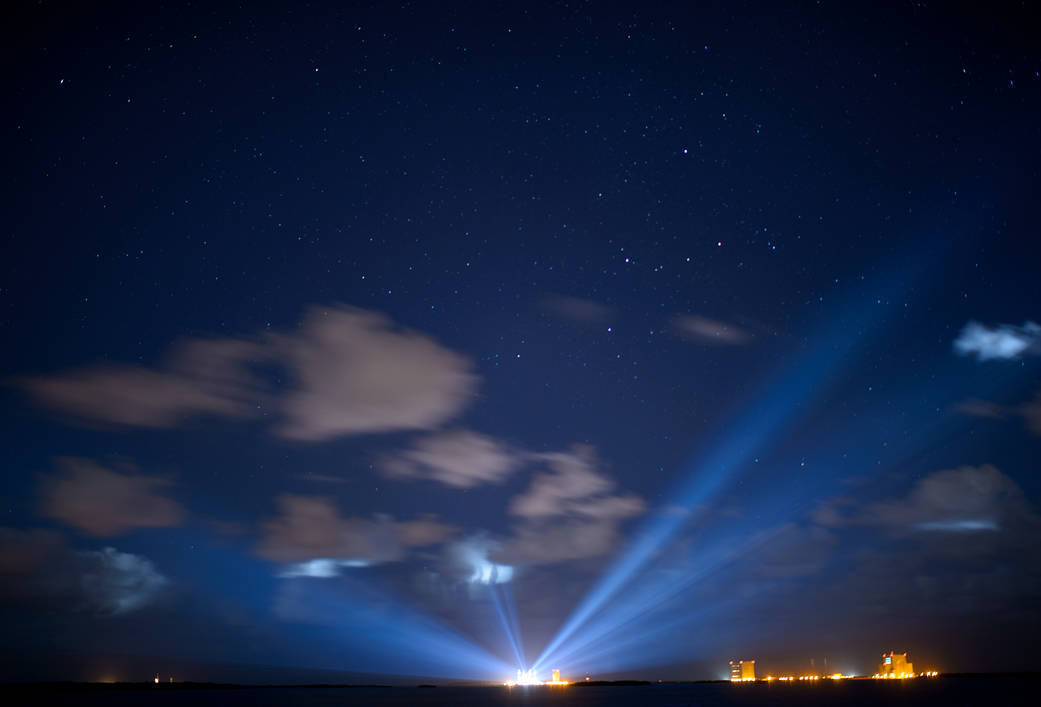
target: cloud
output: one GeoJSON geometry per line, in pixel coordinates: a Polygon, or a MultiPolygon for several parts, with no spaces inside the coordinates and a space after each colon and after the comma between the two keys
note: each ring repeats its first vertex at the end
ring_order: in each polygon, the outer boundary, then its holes
{"type": "Polygon", "coordinates": [[[338,560],[327,558],[317,558],[305,562],[295,563],[286,566],[282,571],[278,573],[278,577],[283,578],[309,577],[314,578],[331,578],[339,575],[342,568],[358,568],[371,566],[367,560],[338,560]]]}
{"type": "Polygon", "coordinates": [[[545,462],[552,472],[537,474],[527,491],[512,500],[508,512],[524,521],[515,529],[514,537],[504,545],[501,554],[514,562],[547,563],[603,555],[616,547],[620,537],[619,526],[625,520],[644,512],[645,502],[635,495],[615,495],[613,481],[593,470],[595,461],[592,448],[577,444],[570,452],[531,455],[534,459],[545,462]]]}
{"type": "Polygon", "coordinates": [[[133,365],[122,366],[108,365],[83,368],[59,375],[21,378],[15,382],[39,403],[67,414],[80,421],[136,427],[165,428],[176,426],[189,417],[205,414],[241,418],[254,415],[259,385],[246,368],[247,360],[259,353],[256,346],[244,341],[187,339],[176,345],[162,366],[151,368],[133,365]]]}
{"type": "Polygon", "coordinates": [[[137,610],[152,602],[169,582],[166,577],[157,571],[151,561],[142,556],[118,551],[112,547],[106,547],[98,551],[89,551],[76,553],[80,567],[80,586],[84,599],[89,607],[101,614],[123,614],[137,610]]]}
{"type": "Polygon", "coordinates": [[[453,543],[446,549],[449,559],[450,573],[473,585],[505,584],[514,578],[514,566],[492,562],[488,557],[501,548],[501,544],[482,535],[462,539],[453,543]]]}
{"type": "Polygon", "coordinates": [[[617,549],[621,543],[621,535],[618,523],[610,521],[567,518],[551,523],[523,525],[516,529],[514,536],[506,543],[500,556],[516,563],[549,564],[605,555],[617,549]]]}
{"type": "Polygon", "coordinates": [[[436,428],[461,412],[472,399],[478,383],[469,360],[420,333],[397,327],[382,314],[346,306],[310,307],[298,331],[278,334],[261,333],[254,337],[181,340],[157,366],[111,365],[88,367],[50,376],[23,377],[14,381],[38,403],[87,423],[153,428],[172,428],[195,416],[209,415],[234,419],[256,418],[262,406],[274,412],[279,422],[273,430],[282,437],[306,441],[320,441],[342,436],[392,431],[436,428]],[[259,367],[283,368],[291,383],[275,388],[258,374],[259,367]]]}
{"type": "Polygon", "coordinates": [[[584,445],[577,445],[568,452],[539,454],[531,457],[549,465],[553,472],[539,474],[525,493],[513,499],[509,508],[511,514],[532,519],[536,519],[570,515],[607,518],[631,516],[643,511],[644,505],[642,500],[634,496],[617,497],[606,495],[614,488],[614,482],[593,470],[595,460],[592,448],[584,445]]]}
{"type": "Polygon", "coordinates": [[[500,483],[517,467],[520,461],[518,454],[512,452],[492,438],[467,430],[452,430],[433,434],[416,441],[411,448],[386,457],[380,463],[381,470],[387,477],[429,479],[458,488],[469,488],[486,483],[500,483]]]}
{"type": "Polygon", "coordinates": [[[45,516],[65,523],[88,535],[100,537],[117,535],[140,527],[166,527],[178,525],[184,516],[182,507],[176,502],[161,495],[158,490],[171,484],[168,480],[134,473],[126,474],[109,470],[87,459],[73,458],[63,458],[56,460],[60,473],[44,478],[42,511],[45,516]]]}
{"type": "Polygon", "coordinates": [[[0,527],[0,575],[27,574],[36,571],[48,559],[66,551],[64,540],[57,531],[42,529],[22,529],[6,527],[0,527]]]}
{"type": "Polygon", "coordinates": [[[52,613],[86,612],[104,615],[126,614],[141,609],[157,600],[170,582],[147,558],[106,547],[99,550],[75,551],[69,549],[61,535],[53,530],[0,527],[0,572],[3,576],[0,593],[5,603],[41,607],[52,613]]]}
{"type": "Polygon", "coordinates": [[[1002,324],[995,327],[988,327],[978,322],[971,321],[966,324],[953,344],[954,350],[961,355],[976,355],[978,361],[1015,359],[1026,353],[1037,353],[1041,348],[1041,325],[1030,321],[1019,327],[1012,325],[1002,324]]]}
{"type": "Polygon", "coordinates": [[[705,343],[724,345],[738,345],[746,343],[752,338],[752,334],[746,330],[728,323],[696,315],[681,315],[673,318],[673,323],[680,336],[689,340],[705,343]]]}
{"type": "Polygon", "coordinates": [[[988,401],[976,399],[970,399],[956,405],[952,408],[957,412],[971,416],[1000,419],[1010,416],[1022,417],[1029,431],[1036,435],[1041,435],[1041,391],[1039,391],[1033,400],[1013,405],[1002,405],[988,401]]]}
{"type": "Polygon", "coordinates": [[[977,467],[967,466],[936,472],[919,480],[905,497],[871,504],[858,513],[844,515],[835,508],[821,508],[813,516],[820,525],[863,525],[887,528],[896,532],[955,533],[972,533],[989,532],[1033,522],[1027,499],[1016,482],[990,464],[977,467]]]}
{"type": "Polygon", "coordinates": [[[595,301],[583,298],[557,295],[549,295],[543,299],[543,306],[549,311],[564,318],[579,322],[594,324],[607,322],[611,317],[613,313],[612,309],[595,301]]]}
{"type": "Polygon", "coordinates": [[[433,545],[445,541],[455,529],[430,517],[400,523],[385,515],[372,518],[342,517],[330,498],[284,494],[277,498],[279,516],[262,524],[264,535],[256,551],[262,558],[289,565],[283,571],[283,576],[329,577],[338,574],[340,568],[365,566],[397,561],[404,556],[408,548],[433,545]]]}
{"type": "Polygon", "coordinates": [[[755,562],[752,566],[758,576],[779,579],[814,574],[825,566],[828,559],[839,543],[833,531],[819,526],[802,527],[793,523],[787,523],[763,534],[758,543],[753,542],[755,562]]]}
{"type": "Polygon", "coordinates": [[[298,334],[273,337],[274,346],[298,385],[285,396],[281,406],[286,420],[277,430],[283,437],[314,441],[346,435],[437,427],[459,413],[470,402],[478,382],[469,360],[417,332],[396,328],[384,315],[352,307],[324,308],[312,307],[298,334]]]}
{"type": "Polygon", "coordinates": [[[953,409],[957,412],[966,415],[977,417],[1000,419],[1005,417],[1007,412],[1006,407],[992,402],[979,399],[971,398],[955,405],[953,409]]]}
{"type": "Polygon", "coordinates": [[[1041,391],[1039,391],[1032,402],[1023,403],[1018,409],[1026,422],[1028,428],[1034,435],[1041,435],[1041,391]]]}

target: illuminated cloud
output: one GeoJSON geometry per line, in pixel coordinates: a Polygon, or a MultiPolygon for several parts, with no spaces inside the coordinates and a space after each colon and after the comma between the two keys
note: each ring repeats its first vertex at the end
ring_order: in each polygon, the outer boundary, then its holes
{"type": "Polygon", "coordinates": [[[170,485],[170,481],[137,473],[121,473],[107,469],[89,460],[77,458],[64,458],[56,460],[60,473],[44,478],[42,511],[45,516],[61,521],[88,535],[100,537],[118,535],[136,528],[176,526],[180,523],[184,515],[182,507],[176,502],[161,495],[160,490],[170,485]]]}
{"type": "Polygon", "coordinates": [[[363,560],[339,560],[327,558],[317,558],[308,561],[288,565],[277,575],[282,578],[308,577],[315,578],[329,578],[338,576],[342,568],[358,568],[370,566],[370,562],[363,560]]]}
{"type": "Polygon", "coordinates": [[[236,419],[256,418],[263,408],[281,418],[274,431],[282,437],[306,441],[321,441],[337,437],[400,430],[434,429],[460,413],[471,402],[478,383],[470,361],[418,332],[398,328],[382,314],[351,307],[310,308],[299,331],[283,334],[263,334],[250,338],[188,339],[177,343],[161,364],[150,368],[136,365],[111,365],[88,367],[50,376],[22,377],[14,382],[40,404],[86,423],[155,428],[172,428],[193,417],[208,415],[236,419]],[[256,373],[258,367],[285,368],[290,384],[275,389],[256,373]]]}
{"type": "Polygon", "coordinates": [[[433,545],[443,542],[454,532],[453,528],[429,517],[400,523],[386,516],[370,518],[342,517],[332,500],[324,497],[285,494],[277,498],[279,516],[262,524],[263,537],[257,549],[258,554],[265,559],[289,565],[282,570],[282,576],[332,577],[345,567],[361,567],[400,560],[409,548],[433,545]]]}
{"type": "Polygon", "coordinates": [[[702,343],[726,345],[737,345],[746,343],[753,337],[748,331],[732,324],[696,315],[681,315],[673,318],[673,324],[681,337],[702,343]]]}
{"type": "Polygon", "coordinates": [[[503,584],[512,581],[515,571],[512,566],[489,561],[489,555],[499,550],[502,545],[483,536],[477,536],[464,539],[451,544],[447,550],[453,570],[462,580],[475,585],[503,584]]]}
{"type": "Polygon", "coordinates": [[[158,572],[150,560],[142,556],[118,551],[110,546],[100,550],[76,553],[81,570],[79,582],[86,604],[98,614],[123,614],[137,610],[152,602],[169,582],[165,576],[158,572]]]}
{"type": "Polygon", "coordinates": [[[280,403],[286,421],[277,429],[280,435],[294,439],[316,441],[346,435],[402,430],[435,428],[458,414],[472,399],[478,383],[469,360],[420,333],[396,327],[382,314],[351,307],[325,308],[312,307],[298,334],[271,337],[275,349],[296,383],[280,403]]]}
{"type": "Polygon", "coordinates": [[[977,467],[967,466],[936,472],[918,480],[905,497],[871,504],[858,513],[842,514],[837,507],[824,506],[815,512],[814,519],[818,524],[827,526],[862,525],[885,527],[898,532],[917,531],[932,533],[973,533],[996,530],[1030,520],[1032,516],[1027,500],[1019,486],[1009,477],[990,464],[977,467]]]}
{"type": "Polygon", "coordinates": [[[469,488],[486,483],[500,483],[518,466],[518,456],[493,439],[468,430],[452,430],[432,434],[416,441],[410,449],[385,457],[380,464],[381,471],[388,477],[429,479],[458,488],[469,488]]]}
{"type": "Polygon", "coordinates": [[[129,613],[147,606],[157,599],[169,582],[147,558],[108,547],[94,551],[74,551],[69,549],[61,535],[53,530],[0,528],[0,596],[6,604],[39,607],[53,613],[86,612],[104,615],[113,615],[129,613]]]}
{"type": "Polygon", "coordinates": [[[985,530],[998,530],[999,528],[996,522],[992,520],[976,520],[969,519],[965,520],[945,521],[931,521],[918,524],[917,527],[922,530],[948,532],[971,532],[985,530]]]}
{"type": "Polygon", "coordinates": [[[978,322],[972,321],[966,324],[953,344],[955,351],[962,355],[976,355],[978,361],[1015,359],[1026,353],[1037,352],[1041,343],[1041,326],[1034,322],[1027,322],[1021,327],[1004,324],[993,327],[988,327],[978,322]]]}
{"type": "Polygon", "coordinates": [[[524,520],[515,530],[514,537],[504,545],[501,555],[515,562],[546,563],[604,555],[616,548],[620,537],[620,524],[625,520],[644,512],[645,502],[635,495],[613,495],[615,482],[593,470],[595,460],[592,448],[577,444],[570,452],[532,455],[532,458],[547,464],[552,473],[538,473],[527,491],[513,499],[509,507],[510,513],[524,520]]]}

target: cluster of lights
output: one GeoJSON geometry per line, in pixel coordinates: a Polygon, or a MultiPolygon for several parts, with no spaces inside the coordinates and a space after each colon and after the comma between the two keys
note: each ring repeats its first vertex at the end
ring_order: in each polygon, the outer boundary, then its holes
{"type": "Polygon", "coordinates": [[[934,677],[938,675],[938,671],[928,671],[916,674],[912,672],[898,673],[874,674],[872,677],[876,679],[892,679],[896,678],[899,679],[921,677],[934,677]]]}
{"type": "Polygon", "coordinates": [[[775,680],[782,682],[807,681],[813,681],[821,679],[839,680],[844,679],[851,679],[856,676],[851,675],[847,675],[839,673],[825,676],[814,675],[800,676],[779,676],[781,677],[768,676],[764,678],[767,682],[771,682],[775,680]]]}
{"type": "Polygon", "coordinates": [[[539,681],[536,675],[535,667],[525,671],[518,669],[516,679],[504,683],[506,687],[544,685],[549,686],[565,686],[569,684],[568,681],[560,680],[560,671],[555,669],[552,672],[552,679],[548,681],[539,681]]]}

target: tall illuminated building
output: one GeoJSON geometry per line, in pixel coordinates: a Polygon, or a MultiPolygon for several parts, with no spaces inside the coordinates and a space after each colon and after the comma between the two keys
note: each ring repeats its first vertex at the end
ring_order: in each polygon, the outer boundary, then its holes
{"type": "Polygon", "coordinates": [[[879,666],[878,674],[883,677],[914,677],[914,671],[913,664],[907,660],[907,653],[899,654],[892,651],[882,654],[882,661],[879,666]]]}
{"type": "Polygon", "coordinates": [[[755,660],[740,660],[738,661],[730,661],[730,679],[732,682],[751,681],[755,680],[754,666],[755,660]]]}

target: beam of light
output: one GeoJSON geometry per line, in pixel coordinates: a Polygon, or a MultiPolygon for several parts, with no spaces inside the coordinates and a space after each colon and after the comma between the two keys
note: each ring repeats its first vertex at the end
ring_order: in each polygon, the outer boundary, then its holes
{"type": "MultiPolygon", "coordinates": [[[[806,404],[821,383],[852,347],[855,339],[823,347],[795,367],[751,406],[753,412],[732,426],[705,461],[690,463],[684,476],[688,477],[675,495],[675,505],[694,511],[767,445],[786,425],[791,423],[795,413],[806,404]]],[[[573,634],[642,570],[689,519],[684,514],[659,514],[643,527],[634,541],[578,606],[535,663],[540,664],[573,634]]]]}
{"type": "MultiPolygon", "coordinates": [[[[747,412],[727,426],[707,455],[694,457],[681,473],[682,482],[671,497],[673,505],[695,512],[714,494],[752,463],[754,457],[772,445],[784,430],[794,425],[837,375],[837,370],[883,321],[882,298],[867,298],[856,309],[844,308],[845,321],[834,321],[811,340],[818,343],[808,353],[795,356],[775,379],[767,383],[759,397],[746,406],[747,412]]],[[[535,665],[541,665],[653,561],[658,554],[689,520],[684,514],[661,513],[646,521],[633,541],[581,601],[537,659],[535,665]]],[[[901,283],[891,281],[887,283],[886,301],[898,301],[904,297],[913,278],[909,269],[901,283]]],[[[912,261],[911,271],[925,265],[912,261]]]]}
{"type": "MultiPolygon", "coordinates": [[[[675,651],[676,644],[689,634],[689,626],[708,617],[717,616],[738,602],[731,599],[700,607],[678,617],[654,616],[629,627],[596,646],[584,651],[570,659],[560,659],[556,663],[565,674],[605,672],[664,664],[675,651]]],[[[694,656],[686,655],[686,660],[694,656]]]]}
{"type": "MultiPolygon", "coordinates": [[[[668,570],[652,573],[646,571],[632,579],[625,592],[611,599],[557,650],[543,657],[538,665],[551,664],[571,668],[573,659],[589,669],[597,656],[619,657],[621,667],[634,665],[631,657],[662,653],[653,644],[674,620],[658,614],[673,611],[687,589],[755,551],[775,537],[779,531],[798,527],[791,524],[792,517],[800,517],[814,506],[829,479],[821,474],[835,469],[833,463],[820,463],[800,472],[797,479],[787,475],[780,481],[776,466],[758,465],[751,488],[743,491],[741,497],[757,527],[771,529],[756,532],[754,527],[724,528],[709,538],[699,539],[694,570],[678,564],[681,560],[666,551],[657,558],[668,570]],[[727,553],[728,546],[733,547],[735,537],[751,537],[739,552],[727,553]],[[647,645],[638,651],[629,650],[625,647],[642,642],[647,645]],[[647,629],[648,624],[661,629],[647,629]]],[[[930,377],[930,384],[902,390],[901,402],[895,403],[891,397],[857,416],[856,422],[827,430],[826,437],[837,442],[831,452],[837,462],[844,457],[850,440],[867,428],[877,430],[885,419],[892,416],[891,409],[914,409],[915,404],[923,407],[917,435],[913,437],[896,437],[887,445],[890,456],[889,466],[914,462],[923,452],[923,447],[947,447],[963,435],[963,430],[947,431],[951,420],[929,401],[928,390],[937,382],[930,377]]],[[[963,533],[996,530],[998,525],[990,519],[969,518],[921,523],[915,527],[920,530],[963,533]]],[[[957,375],[956,366],[946,365],[939,368],[951,376],[957,375]]],[[[829,453],[823,451],[814,456],[827,458],[829,453]]]]}
{"type": "Polygon", "coordinates": [[[316,625],[344,647],[349,668],[356,671],[401,674],[406,666],[408,674],[466,679],[483,678],[497,680],[513,671],[511,666],[471,640],[432,617],[381,592],[377,592],[357,582],[333,585],[308,579],[286,580],[287,591],[279,598],[278,613],[286,620],[316,625]]]}
{"type": "MultiPolygon", "coordinates": [[[[749,535],[743,542],[736,543],[729,528],[702,542],[709,548],[698,553],[696,569],[672,565],[655,573],[644,573],[627,591],[589,621],[561,648],[546,656],[545,661],[536,665],[560,664],[578,654],[585,661],[591,647],[598,645],[617,646],[619,641],[613,636],[624,635],[627,643],[648,632],[644,627],[650,624],[662,626],[664,630],[675,621],[658,615],[677,611],[676,603],[685,601],[688,590],[703,581],[718,574],[743,559],[775,537],[776,529],[749,535]]],[[[688,618],[694,616],[687,611],[688,618]]]]}
{"type": "MultiPolygon", "coordinates": [[[[798,479],[787,477],[780,481],[775,468],[761,468],[753,495],[743,490],[742,499],[758,527],[772,529],[755,533],[753,528],[722,528],[710,537],[699,539],[695,571],[679,565],[680,558],[662,555],[668,570],[643,574],[632,581],[623,594],[613,599],[558,650],[547,657],[546,663],[572,668],[572,660],[577,661],[587,668],[609,669],[613,663],[594,665],[598,656],[618,657],[619,667],[634,667],[633,656],[647,658],[662,653],[653,646],[660,645],[661,633],[670,630],[674,620],[663,615],[677,610],[676,599],[683,599],[688,588],[748,556],[776,537],[780,531],[796,527],[790,521],[812,508],[827,480],[820,474],[834,468],[823,462],[801,473],[798,479]],[[728,547],[734,544],[733,537],[749,537],[739,551],[728,553],[728,547]],[[642,642],[647,645],[637,652],[626,647],[642,642]]],[[[945,415],[923,416],[920,426],[921,435],[910,438],[898,438],[888,447],[894,456],[890,466],[913,462],[922,452],[922,437],[926,438],[925,446],[948,446],[964,435],[962,430],[945,431],[950,421],[945,415]]],[[[837,459],[848,446],[848,440],[866,426],[876,430],[875,421],[891,414],[892,400],[888,398],[874,413],[860,414],[854,424],[827,431],[828,438],[843,441],[831,450],[837,459]]],[[[978,532],[998,529],[991,519],[970,519],[918,523],[917,529],[950,532],[978,532]]],[[[908,402],[926,400],[925,389],[919,387],[903,391],[908,402]]],[[[897,404],[897,409],[907,409],[906,405],[897,404]]],[[[680,620],[688,623],[693,615],[680,620]]]]}
{"type": "Polygon", "coordinates": [[[510,645],[513,651],[518,667],[522,669],[526,667],[525,663],[519,643],[517,633],[511,623],[507,615],[507,611],[504,607],[504,599],[499,594],[498,587],[494,584],[487,584],[488,591],[510,645]]]}
{"type": "Polygon", "coordinates": [[[514,599],[510,583],[500,584],[500,591],[502,592],[503,604],[506,609],[507,617],[513,632],[521,659],[522,665],[526,665],[527,661],[524,646],[514,599]]]}

